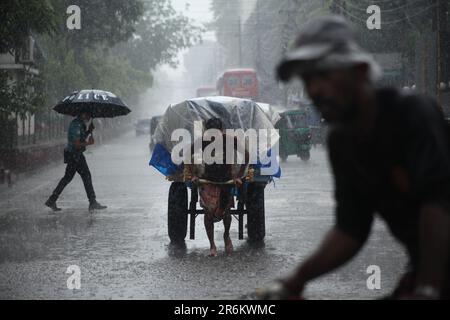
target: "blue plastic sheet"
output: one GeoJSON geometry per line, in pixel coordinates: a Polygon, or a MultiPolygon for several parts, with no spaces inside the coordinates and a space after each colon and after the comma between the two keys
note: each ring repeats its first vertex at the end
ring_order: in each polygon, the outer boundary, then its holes
{"type": "MultiPolygon", "coordinates": [[[[270,162],[267,164],[263,165],[258,158],[256,165],[255,163],[254,167],[259,168],[270,168],[271,166],[271,162],[270,162]]],[[[276,165],[278,168],[278,172],[273,175],[270,176],[272,177],[281,178],[281,168],[277,160],[274,161],[276,161],[276,165]]],[[[267,154],[269,158],[271,155],[272,149],[270,149],[267,154]]]]}
{"type": "MultiPolygon", "coordinates": [[[[171,175],[177,173],[175,172],[181,168],[173,163],[171,159],[171,154],[166,150],[164,146],[160,144],[156,144],[154,149],[152,155],[149,165],[155,168],[165,176],[171,175]]],[[[269,168],[271,165],[271,163],[263,165],[258,158],[258,163],[254,165],[257,168],[269,168]]],[[[281,178],[281,168],[277,161],[278,170],[276,174],[272,175],[272,177],[281,178]]],[[[268,155],[270,157],[271,150],[269,150],[268,155]]]]}
{"type": "Polygon", "coordinates": [[[175,173],[180,167],[172,162],[170,152],[166,150],[164,146],[158,143],[155,147],[153,151],[151,159],[149,165],[154,167],[165,176],[171,175],[175,173]]]}

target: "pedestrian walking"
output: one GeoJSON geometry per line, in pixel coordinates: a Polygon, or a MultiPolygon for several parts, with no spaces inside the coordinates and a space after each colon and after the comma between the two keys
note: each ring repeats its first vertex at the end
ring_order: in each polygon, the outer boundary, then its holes
{"type": "Polygon", "coordinates": [[[56,201],[65,188],[72,180],[76,172],[81,176],[89,202],[89,210],[100,210],[108,208],[96,201],[96,196],[92,182],[91,174],[83,152],[86,150],[86,147],[94,144],[94,139],[92,135],[92,124],[88,130],[87,126],[92,118],[89,110],[83,110],[70,124],[68,134],[68,142],[66,147],[64,150],[64,163],[67,163],[65,174],[45,204],[54,211],[60,211],[61,209],[57,206],[56,201]]]}

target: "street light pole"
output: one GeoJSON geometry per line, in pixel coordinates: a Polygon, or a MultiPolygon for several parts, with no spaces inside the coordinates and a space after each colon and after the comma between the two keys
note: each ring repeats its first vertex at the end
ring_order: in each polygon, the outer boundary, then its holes
{"type": "Polygon", "coordinates": [[[260,51],[261,51],[260,24],[260,1],[258,0],[256,0],[256,20],[257,26],[256,24],[256,29],[257,35],[256,33],[257,38],[256,47],[256,61],[255,65],[258,72],[261,68],[261,56],[260,51]]]}
{"type": "Polygon", "coordinates": [[[238,20],[238,42],[239,58],[238,56],[239,62],[239,66],[241,69],[242,65],[242,39],[241,22],[241,18],[239,15],[238,20]]]}
{"type": "Polygon", "coordinates": [[[436,76],[437,82],[437,100],[440,107],[442,108],[441,101],[441,77],[441,33],[441,15],[440,17],[441,11],[441,0],[437,0],[436,15],[436,22],[437,20],[436,27],[436,38],[437,60],[437,67],[436,72],[437,72],[436,76]]]}

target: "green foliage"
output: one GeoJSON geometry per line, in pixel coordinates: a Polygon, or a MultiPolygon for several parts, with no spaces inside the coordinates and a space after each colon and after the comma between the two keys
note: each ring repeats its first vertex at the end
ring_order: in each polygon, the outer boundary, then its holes
{"type": "MultiPolygon", "coordinates": [[[[139,0],[126,1],[118,0],[80,0],[75,3],[81,8],[81,30],[67,30],[63,22],[61,30],[56,37],[47,37],[46,46],[50,50],[48,60],[44,66],[49,93],[54,97],[60,98],[73,91],[85,88],[98,88],[111,91],[126,99],[136,96],[152,85],[152,76],[150,71],[160,64],[167,63],[173,66],[177,65],[176,56],[179,50],[187,47],[200,40],[200,35],[201,28],[194,26],[191,21],[174,10],[169,0],[152,0],[143,2],[139,0]]],[[[59,11],[65,12],[65,7],[73,3],[68,0],[52,0],[59,11]]]]}
{"type": "Polygon", "coordinates": [[[52,5],[49,0],[2,0],[0,3],[0,53],[11,52],[16,49],[24,46],[31,31],[45,34],[55,32],[57,28],[58,18],[52,5]]]}
{"type": "Polygon", "coordinates": [[[69,93],[78,89],[87,87],[88,83],[83,69],[77,62],[75,58],[75,53],[73,49],[68,49],[63,42],[56,43],[46,38],[47,45],[53,45],[52,49],[48,51],[48,55],[46,61],[42,63],[41,70],[45,85],[45,89],[48,99],[48,104],[53,104],[58,99],[63,97],[69,93]]]}
{"type": "Polygon", "coordinates": [[[203,29],[199,26],[195,26],[188,18],[176,12],[173,8],[169,0],[154,0],[145,3],[143,15],[136,25],[136,31],[133,37],[126,42],[117,46],[114,51],[118,55],[126,57],[130,60],[131,66],[139,70],[146,71],[154,69],[159,64],[166,63],[174,67],[178,64],[176,57],[179,50],[189,47],[201,41],[200,33],[203,29]]]}
{"type": "Polygon", "coordinates": [[[70,93],[77,90],[84,89],[97,88],[113,92],[124,98],[132,97],[137,95],[152,85],[152,78],[150,73],[139,70],[132,67],[128,59],[116,56],[112,54],[110,49],[106,48],[98,48],[86,49],[77,54],[74,49],[69,49],[66,44],[60,43],[50,51],[47,59],[42,67],[42,73],[46,87],[46,91],[48,98],[48,105],[52,105],[58,100],[70,93]],[[61,52],[66,53],[61,56],[61,52]]]}
{"type": "Polygon", "coordinates": [[[87,50],[85,53],[86,64],[90,66],[90,70],[86,70],[87,81],[91,87],[99,88],[116,93],[117,94],[122,97],[132,97],[137,95],[142,92],[147,88],[151,87],[152,83],[152,78],[149,72],[133,68],[128,60],[111,54],[99,49],[94,50],[87,50]]]}
{"type": "Polygon", "coordinates": [[[26,73],[24,80],[13,84],[5,72],[0,78],[0,110],[19,113],[36,112],[39,108],[50,107],[63,97],[76,90],[95,88],[107,90],[117,94],[126,100],[134,98],[151,86],[153,81],[151,72],[158,64],[167,63],[173,66],[177,64],[176,57],[178,51],[199,41],[201,28],[193,25],[191,21],[174,10],[169,0],[75,0],[3,0],[0,4],[0,17],[7,22],[0,25],[0,49],[12,51],[23,44],[25,39],[32,32],[43,52],[44,59],[39,60],[36,67],[40,70],[40,76],[36,77],[26,73]],[[66,26],[67,12],[68,5],[78,5],[81,10],[81,30],[68,30],[66,26]],[[24,88],[28,86],[37,89],[33,92],[24,88]]]}
{"type": "Polygon", "coordinates": [[[0,71],[0,112],[13,113],[18,114],[21,118],[25,118],[26,114],[29,113],[34,114],[44,102],[45,96],[41,90],[43,83],[41,79],[29,73],[25,73],[24,78],[18,81],[13,78],[5,71],[0,71]]]}
{"type": "Polygon", "coordinates": [[[63,14],[64,18],[68,17],[65,10],[71,5],[76,5],[80,7],[81,13],[81,30],[68,30],[66,27],[66,19],[60,21],[60,32],[64,35],[69,46],[76,51],[81,51],[87,48],[93,48],[105,45],[110,47],[118,43],[125,41],[130,38],[135,31],[135,26],[137,22],[143,14],[143,2],[139,0],[74,0],[51,0],[57,11],[63,14]]]}

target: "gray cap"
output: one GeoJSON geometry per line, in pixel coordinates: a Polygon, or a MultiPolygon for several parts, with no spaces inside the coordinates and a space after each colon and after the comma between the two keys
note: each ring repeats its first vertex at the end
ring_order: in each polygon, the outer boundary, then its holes
{"type": "Polygon", "coordinates": [[[325,70],[340,67],[344,67],[364,63],[369,66],[371,80],[375,80],[381,76],[381,69],[370,54],[365,51],[357,44],[356,35],[354,31],[343,17],[335,15],[329,15],[315,19],[306,25],[296,40],[293,50],[287,53],[277,69],[279,78],[283,81],[289,80],[294,75],[309,70],[325,70]]]}

